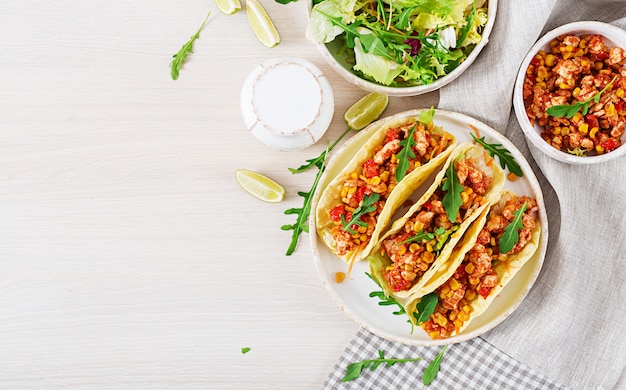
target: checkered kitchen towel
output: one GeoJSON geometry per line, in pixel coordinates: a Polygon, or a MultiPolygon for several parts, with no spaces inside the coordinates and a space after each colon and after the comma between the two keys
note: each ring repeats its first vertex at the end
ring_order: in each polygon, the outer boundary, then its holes
{"type": "MultiPolygon", "coordinates": [[[[364,390],[369,389],[426,389],[422,381],[422,376],[425,369],[435,358],[443,347],[426,347],[410,346],[389,341],[381,338],[362,328],[347,347],[325,383],[323,389],[339,389],[343,390],[354,389],[364,390]],[[363,370],[360,377],[350,382],[342,382],[347,366],[353,362],[378,358],[378,350],[382,350],[387,358],[410,358],[423,357],[421,361],[395,364],[391,367],[380,366],[373,371],[368,368],[363,370]]],[[[501,390],[546,389],[569,389],[567,387],[514,360],[479,337],[465,342],[450,345],[445,352],[440,366],[440,370],[435,379],[428,387],[432,389],[497,389],[501,390]]]]}

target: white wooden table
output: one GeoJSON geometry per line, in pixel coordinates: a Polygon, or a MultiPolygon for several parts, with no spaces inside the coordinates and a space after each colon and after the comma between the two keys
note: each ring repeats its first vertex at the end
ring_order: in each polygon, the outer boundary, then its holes
{"type": "MultiPolygon", "coordinates": [[[[0,389],[46,388],[178,388],[319,388],[358,327],[333,302],[318,279],[305,233],[294,255],[284,256],[292,234],[279,228],[296,220],[282,211],[303,204],[296,192],[310,189],[315,171],[293,176],[288,170],[321,153],[327,140],[334,140],[344,129],[343,112],[365,93],[344,81],[323,62],[314,45],[305,39],[307,12],[304,0],[284,6],[269,0],[262,1],[281,35],[282,43],[273,49],[265,48],[253,35],[244,11],[228,16],[220,13],[212,0],[174,2],[133,0],[83,1],[2,0],[0,8],[0,389]],[[248,72],[265,59],[292,55],[310,60],[324,72],[334,87],[336,106],[332,125],[322,141],[302,152],[277,152],[254,139],[244,126],[239,109],[239,93],[248,72]],[[233,179],[237,168],[256,170],[284,184],[288,193],[283,203],[266,204],[245,193],[233,179]],[[172,55],[190,38],[210,10],[211,16],[177,82],[170,79],[169,64],[172,55]],[[243,356],[241,347],[252,349],[243,356]]],[[[432,97],[392,98],[387,114],[432,105],[432,97]]]]}

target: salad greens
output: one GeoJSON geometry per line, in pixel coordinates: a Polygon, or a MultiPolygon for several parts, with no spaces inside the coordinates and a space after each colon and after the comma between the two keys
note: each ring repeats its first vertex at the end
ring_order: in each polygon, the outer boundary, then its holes
{"type": "Polygon", "coordinates": [[[482,40],[482,32],[487,22],[487,10],[484,0],[321,0],[314,5],[306,32],[307,38],[316,43],[340,42],[346,51],[354,54],[353,69],[364,77],[380,84],[394,86],[427,85],[449,73],[465,60],[471,51],[482,40]]]}

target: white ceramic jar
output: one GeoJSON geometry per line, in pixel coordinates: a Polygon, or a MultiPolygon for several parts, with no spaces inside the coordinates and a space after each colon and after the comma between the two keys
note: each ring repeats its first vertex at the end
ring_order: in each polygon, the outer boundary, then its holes
{"type": "Polygon", "coordinates": [[[331,86],[327,79],[315,65],[304,59],[293,57],[284,57],[265,61],[252,70],[243,85],[240,104],[245,125],[258,140],[272,148],[283,151],[300,150],[312,145],[324,135],[330,124],[334,111],[334,98],[331,86]]]}

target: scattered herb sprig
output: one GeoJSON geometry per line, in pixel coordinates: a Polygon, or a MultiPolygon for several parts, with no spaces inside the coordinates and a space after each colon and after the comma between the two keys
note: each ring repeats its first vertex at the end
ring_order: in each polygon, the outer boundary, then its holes
{"type": "Polygon", "coordinates": [[[499,240],[499,247],[500,253],[507,253],[512,250],[515,245],[519,240],[519,229],[523,229],[522,216],[525,211],[527,203],[525,202],[520,209],[514,212],[515,218],[506,226],[502,235],[499,240]]]}
{"type": "Polygon", "coordinates": [[[463,186],[460,182],[456,171],[454,167],[454,162],[465,156],[461,156],[456,160],[451,162],[447,170],[446,177],[443,183],[442,189],[445,193],[442,199],[442,204],[450,221],[453,222],[457,219],[457,215],[463,203],[460,193],[463,191],[463,186]]]}
{"type": "Polygon", "coordinates": [[[556,105],[549,107],[546,111],[547,114],[554,117],[562,117],[571,118],[582,109],[582,114],[585,115],[588,113],[589,105],[592,101],[599,104],[600,97],[613,83],[617,77],[616,75],[603,89],[590,98],[586,100],[570,104],[562,105],[556,105]]]}
{"type": "Polygon", "coordinates": [[[210,11],[197,31],[181,48],[178,53],[174,54],[172,60],[170,64],[171,70],[171,76],[173,80],[177,80],[183,65],[187,59],[189,54],[193,53],[193,44],[195,40],[199,39],[200,33],[205,26],[210,15],[210,11]]]}
{"type": "Polygon", "coordinates": [[[348,127],[339,137],[318,156],[314,158],[306,160],[306,164],[304,164],[297,168],[288,168],[289,171],[294,174],[303,172],[314,167],[315,166],[321,169],[322,164],[325,162],[327,157],[330,152],[350,130],[354,130],[352,128],[348,127]]]}
{"type": "Polygon", "coordinates": [[[491,144],[486,142],[484,136],[480,138],[470,132],[470,134],[474,141],[482,145],[485,150],[493,157],[498,156],[500,164],[503,169],[508,167],[509,171],[513,173],[518,177],[522,177],[523,173],[521,167],[507,149],[500,144],[491,144]]]}
{"type": "Polygon", "coordinates": [[[417,126],[417,122],[414,127],[410,131],[408,135],[405,139],[400,141],[401,150],[397,154],[398,164],[396,170],[395,176],[398,183],[405,177],[408,170],[410,166],[409,159],[415,159],[416,157],[413,148],[416,144],[415,140],[413,136],[417,126]]]}
{"type": "MultiPolygon", "coordinates": [[[[382,287],[378,281],[369,273],[365,272],[365,273],[381,290],[381,291],[374,291],[369,294],[370,298],[378,297],[380,301],[378,304],[381,306],[391,306],[395,305],[399,309],[391,314],[400,316],[407,314],[405,309],[403,305],[398,302],[395,298],[386,294],[382,289],[382,287]]],[[[411,335],[414,331],[414,325],[408,318],[407,321],[411,326],[411,335]]]]}
{"type": "MultiPolygon", "coordinates": [[[[308,220],[311,210],[311,205],[312,199],[325,168],[325,158],[319,162],[319,169],[317,173],[311,189],[307,192],[299,191],[298,195],[304,198],[302,208],[290,208],[283,213],[287,215],[295,214],[297,215],[297,219],[295,223],[291,225],[288,224],[281,226],[281,230],[287,231],[289,230],[293,230],[292,238],[286,254],[288,256],[292,254],[295,250],[299,241],[299,237],[302,232],[309,232],[308,220]]],[[[326,157],[328,154],[328,147],[324,153],[326,157]]]]}
{"type": "Polygon", "coordinates": [[[244,354],[248,354],[246,353],[250,352],[251,348],[247,347],[242,347],[241,349],[241,353],[244,354]]]}
{"type": "Polygon", "coordinates": [[[349,364],[346,369],[346,373],[342,380],[344,382],[351,381],[360,377],[362,370],[369,367],[372,372],[382,364],[385,364],[385,367],[390,367],[398,363],[402,363],[415,362],[422,360],[422,358],[397,359],[395,358],[385,358],[383,350],[378,350],[379,357],[376,359],[369,359],[356,362],[349,364]]]}
{"type": "Polygon", "coordinates": [[[437,356],[429,365],[424,371],[422,380],[424,385],[427,386],[431,384],[434,380],[439,372],[441,362],[444,354],[446,350],[449,345],[445,345],[442,349],[437,356]]]}
{"type": "Polygon", "coordinates": [[[431,292],[421,298],[420,302],[416,306],[416,312],[412,313],[418,325],[428,320],[432,314],[433,314],[438,302],[438,296],[436,292],[431,292]]]}
{"type": "Polygon", "coordinates": [[[341,215],[341,218],[343,226],[343,230],[348,232],[351,234],[357,234],[351,227],[353,225],[364,226],[368,226],[367,223],[360,220],[361,217],[366,214],[372,212],[376,210],[376,204],[380,198],[380,194],[376,193],[365,195],[361,202],[360,206],[356,208],[352,214],[350,221],[346,221],[344,214],[341,215]]]}
{"type": "Polygon", "coordinates": [[[400,244],[415,242],[419,243],[423,241],[430,241],[434,239],[441,234],[445,233],[445,228],[439,227],[432,232],[425,232],[422,228],[414,235],[409,237],[405,240],[399,243],[400,244]]]}

